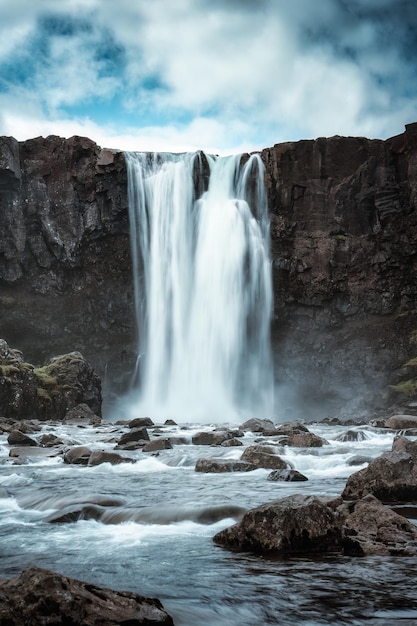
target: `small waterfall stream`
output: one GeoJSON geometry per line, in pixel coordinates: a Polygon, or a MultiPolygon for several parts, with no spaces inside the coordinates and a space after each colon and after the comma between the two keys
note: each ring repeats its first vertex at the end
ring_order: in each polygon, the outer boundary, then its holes
{"type": "Polygon", "coordinates": [[[270,415],[272,410],[273,380],[269,330],[272,307],[272,292],[269,249],[269,225],[263,179],[263,165],[259,155],[252,155],[244,164],[241,155],[218,158],[200,153],[176,155],[172,154],[126,153],[132,253],[138,338],[138,362],[135,374],[136,404],[153,416],[210,421],[241,419],[246,414],[270,415]],[[206,170],[209,174],[208,188],[204,191],[206,170]]]}

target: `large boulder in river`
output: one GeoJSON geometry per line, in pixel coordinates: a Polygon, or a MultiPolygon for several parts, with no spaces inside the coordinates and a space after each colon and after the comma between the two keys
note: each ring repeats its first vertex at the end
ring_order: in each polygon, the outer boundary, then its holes
{"type": "Polygon", "coordinates": [[[173,620],[166,612],[159,600],[142,596],[131,592],[116,591],[66,577],[41,568],[31,567],[16,577],[0,582],[0,624],[15,626],[57,626],[74,625],[91,626],[108,626],[127,625],[131,626],[150,625],[173,626],[173,620]]]}
{"type": "Polygon", "coordinates": [[[91,366],[78,351],[52,358],[47,365],[38,368],[25,361],[19,350],[11,349],[4,340],[0,340],[0,413],[10,418],[20,419],[35,418],[45,420],[59,420],[64,418],[70,409],[83,403],[89,407],[95,415],[101,416],[101,382],[91,366]]]}
{"type": "Polygon", "coordinates": [[[336,508],[341,503],[341,499],[300,495],[286,497],[248,511],[243,517],[241,522],[221,531],[215,535],[214,542],[227,548],[264,554],[271,553],[281,555],[319,553],[341,550],[342,540],[342,531],[336,508]]]}
{"type": "Polygon", "coordinates": [[[351,556],[385,555],[396,556],[417,556],[417,529],[405,518],[393,511],[370,494],[354,502],[343,502],[341,498],[330,498],[300,495],[292,495],[256,508],[245,513],[240,522],[218,533],[214,538],[215,543],[229,549],[282,556],[318,553],[325,554],[335,552],[351,556]]]}
{"type": "Polygon", "coordinates": [[[394,440],[391,451],[386,452],[370,462],[367,467],[351,475],[348,479],[342,495],[343,499],[352,500],[359,499],[368,494],[372,494],[383,502],[405,502],[417,500],[417,441],[412,441],[403,437],[399,437],[394,440]]]}

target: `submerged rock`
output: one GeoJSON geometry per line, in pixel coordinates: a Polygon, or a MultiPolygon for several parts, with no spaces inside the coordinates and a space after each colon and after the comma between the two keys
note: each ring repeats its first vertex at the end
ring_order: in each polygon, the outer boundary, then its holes
{"type": "Polygon", "coordinates": [[[73,579],[41,568],[31,567],[16,577],[0,583],[0,624],[12,626],[98,626],[126,626],[155,625],[173,626],[173,620],[164,609],[159,600],[124,591],[116,591],[73,579]]]}
{"type": "Polygon", "coordinates": [[[257,469],[256,465],[245,461],[218,459],[198,459],[195,466],[195,471],[205,473],[214,473],[237,472],[248,472],[257,469]]]}
{"type": "Polygon", "coordinates": [[[283,470],[274,470],[268,475],[267,480],[277,482],[281,481],[290,482],[301,482],[309,480],[305,475],[294,469],[285,469],[283,470]]]}

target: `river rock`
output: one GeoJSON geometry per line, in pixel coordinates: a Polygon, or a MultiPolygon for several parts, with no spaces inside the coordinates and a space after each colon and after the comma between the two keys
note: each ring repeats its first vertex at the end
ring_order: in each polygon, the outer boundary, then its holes
{"type": "Polygon", "coordinates": [[[290,482],[300,482],[309,480],[305,475],[294,469],[285,469],[281,470],[274,470],[268,475],[267,480],[277,482],[281,481],[290,482]]]}
{"type": "Polygon", "coordinates": [[[109,463],[112,465],[117,465],[123,463],[129,463],[135,461],[129,457],[125,457],[115,452],[110,452],[99,450],[95,450],[91,452],[88,458],[88,466],[96,466],[105,463],[109,463]]]}
{"type": "Polygon", "coordinates": [[[214,538],[214,542],[227,548],[264,554],[289,555],[318,553],[336,551],[340,551],[342,544],[342,533],[337,506],[341,504],[341,499],[300,495],[296,494],[258,507],[247,512],[239,523],[217,533],[214,538]]]}
{"type": "Polygon", "coordinates": [[[412,429],[417,428],[417,416],[413,415],[400,415],[394,415],[384,420],[384,427],[389,429],[400,430],[412,429]]]}
{"type": "Polygon", "coordinates": [[[134,418],[128,422],[128,427],[132,429],[137,428],[147,427],[151,427],[155,425],[151,418],[149,417],[142,417],[138,418],[134,418]]]}
{"type": "Polygon", "coordinates": [[[252,418],[242,423],[239,428],[243,431],[266,433],[275,432],[276,426],[271,420],[267,419],[252,418]]]}
{"type": "Polygon", "coordinates": [[[297,422],[289,422],[281,424],[277,429],[277,434],[292,435],[302,433],[306,433],[310,432],[306,426],[300,422],[296,421],[297,422]]]}
{"type": "Polygon", "coordinates": [[[128,432],[122,435],[119,440],[118,446],[122,446],[126,444],[133,443],[144,442],[144,443],[150,440],[148,432],[144,426],[139,428],[133,428],[128,432]]]}
{"type": "Polygon", "coordinates": [[[161,438],[159,439],[155,439],[146,443],[144,447],[143,448],[143,452],[150,452],[163,450],[168,449],[172,449],[172,444],[169,439],[161,438]]]}
{"type": "Polygon", "coordinates": [[[234,437],[230,431],[202,431],[197,433],[192,436],[192,443],[195,445],[211,445],[215,446],[220,445],[225,441],[234,437]]]}
{"type": "Polygon", "coordinates": [[[87,446],[74,446],[64,454],[64,462],[68,464],[74,464],[87,465],[89,461],[90,457],[92,453],[91,449],[87,446]]]}
{"type": "Polygon", "coordinates": [[[221,443],[221,447],[239,447],[244,445],[242,441],[241,441],[235,437],[230,438],[232,439],[228,439],[224,441],[221,443]]]}
{"type": "Polygon", "coordinates": [[[323,438],[310,432],[299,432],[288,436],[286,439],[280,440],[280,444],[287,445],[293,447],[303,447],[307,448],[316,447],[321,447],[329,443],[323,438]]]}
{"type": "Polygon", "coordinates": [[[379,500],[370,494],[351,504],[344,525],[343,553],[348,556],[417,556],[417,528],[404,517],[398,514],[388,507],[383,505],[379,500]]]}
{"type": "Polygon", "coordinates": [[[197,460],[195,467],[195,472],[210,473],[242,472],[254,471],[253,470],[257,469],[257,465],[244,461],[225,459],[202,459],[197,460]]]}
{"type": "Polygon", "coordinates": [[[8,436],[8,441],[9,445],[20,446],[36,446],[38,445],[37,441],[36,441],[27,435],[23,433],[19,430],[12,430],[8,436]]]}
{"type": "Polygon", "coordinates": [[[400,436],[394,440],[391,451],[386,452],[370,462],[367,467],[351,475],[348,479],[342,495],[344,499],[351,500],[359,499],[370,493],[383,502],[404,502],[417,500],[417,443],[400,436]]]}
{"type": "Polygon", "coordinates": [[[39,439],[39,445],[45,448],[59,446],[63,445],[63,441],[60,438],[53,434],[43,434],[39,439]]]}
{"type": "Polygon", "coordinates": [[[336,437],[336,441],[347,442],[363,441],[367,439],[368,439],[368,437],[366,433],[362,431],[347,430],[347,431],[341,434],[336,437]]]}
{"type": "Polygon", "coordinates": [[[241,460],[249,462],[258,468],[271,469],[278,469],[276,470],[286,469],[289,467],[288,463],[279,456],[275,454],[274,450],[271,446],[251,445],[253,446],[248,446],[241,456],[241,460]]]}
{"type": "Polygon", "coordinates": [[[0,583],[0,624],[15,626],[64,626],[68,625],[91,626],[126,626],[155,625],[173,626],[173,621],[157,599],[145,597],[131,592],[116,591],[73,579],[41,568],[31,567],[16,577],[0,583]]]}
{"type": "Polygon", "coordinates": [[[101,417],[94,412],[88,405],[84,403],[80,403],[71,409],[66,413],[64,418],[66,423],[81,424],[87,424],[96,425],[101,422],[101,417]]]}

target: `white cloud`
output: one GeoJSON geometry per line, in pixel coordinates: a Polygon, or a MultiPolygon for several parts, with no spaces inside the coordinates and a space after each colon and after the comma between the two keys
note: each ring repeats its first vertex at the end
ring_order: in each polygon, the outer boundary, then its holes
{"type": "MultiPolygon", "coordinates": [[[[401,132],[403,125],[417,118],[417,87],[411,80],[414,70],[410,60],[405,58],[401,40],[401,20],[397,11],[394,35],[384,41],[383,30],[389,26],[374,0],[356,0],[346,4],[336,0],[294,0],[290,2],[279,0],[154,0],[150,1],[110,0],[17,0],[12,4],[7,0],[0,0],[0,62],[11,62],[32,45],[39,33],[41,15],[55,15],[64,20],[72,16],[74,26],[65,35],[58,29],[43,33],[46,52],[33,59],[33,78],[23,86],[9,73],[0,98],[2,117],[0,132],[7,132],[22,138],[50,132],[57,134],[87,134],[104,146],[123,148],[134,143],[159,150],[165,141],[166,149],[189,147],[224,150],[242,147],[260,148],[284,140],[336,134],[384,136],[401,132]],[[120,50],[119,64],[113,69],[106,66],[113,46],[120,50]],[[107,121],[102,115],[100,125],[95,119],[103,102],[108,102],[107,121]],[[112,119],[109,102],[119,98],[119,106],[112,119]]],[[[409,0],[382,0],[387,12],[409,0]]]]}

